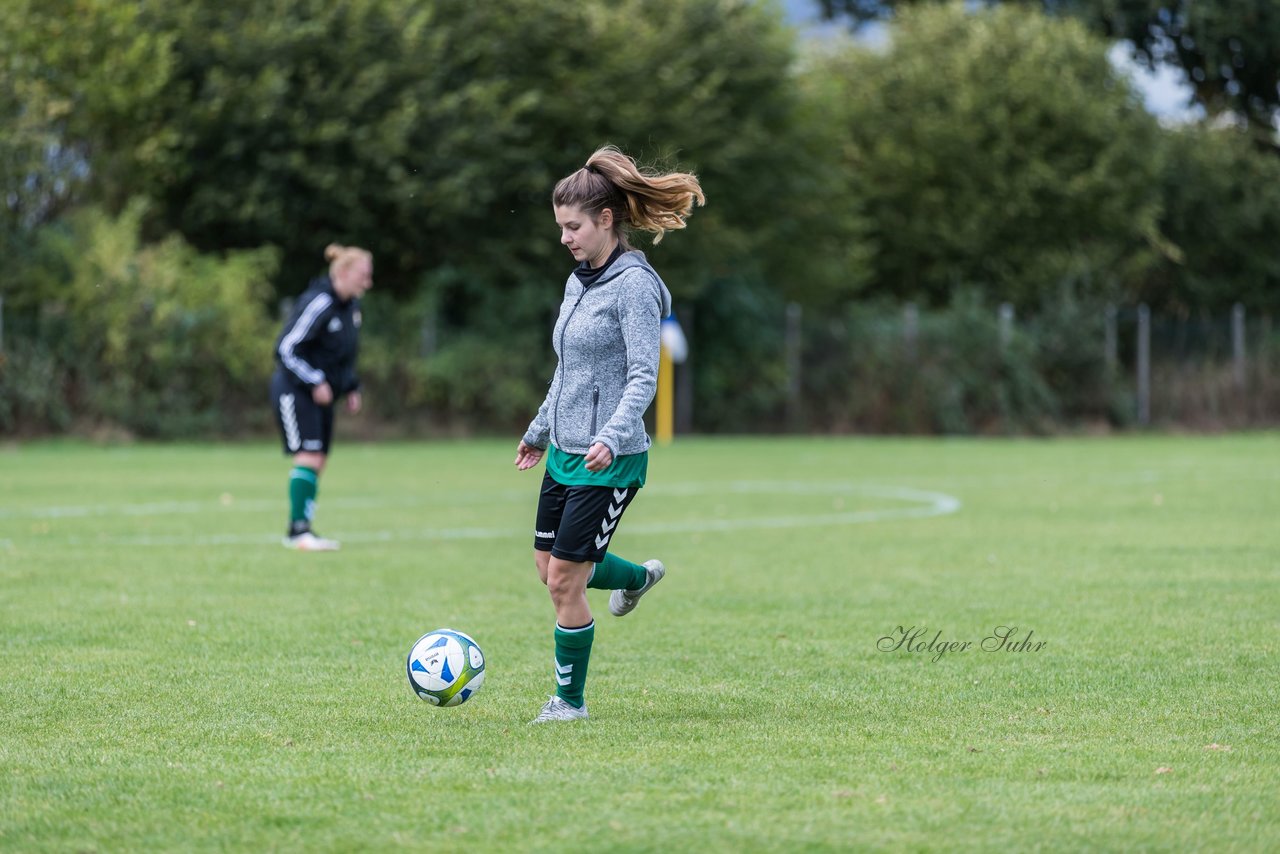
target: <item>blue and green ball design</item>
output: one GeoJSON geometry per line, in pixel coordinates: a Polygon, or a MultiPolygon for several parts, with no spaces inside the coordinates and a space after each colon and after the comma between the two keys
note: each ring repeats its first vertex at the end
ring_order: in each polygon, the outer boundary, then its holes
{"type": "Polygon", "coordinates": [[[435,706],[450,707],[464,703],[479,690],[485,679],[485,658],[477,643],[465,633],[450,629],[439,629],[423,635],[412,647],[407,660],[407,674],[412,688],[419,697],[435,706]]]}

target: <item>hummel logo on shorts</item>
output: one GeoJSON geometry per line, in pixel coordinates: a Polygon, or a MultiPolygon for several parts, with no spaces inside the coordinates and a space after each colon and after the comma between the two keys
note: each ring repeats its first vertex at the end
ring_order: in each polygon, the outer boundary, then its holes
{"type": "Polygon", "coordinates": [[[537,531],[535,528],[535,536],[539,538],[553,539],[557,536],[555,531],[547,532],[537,531]]]}

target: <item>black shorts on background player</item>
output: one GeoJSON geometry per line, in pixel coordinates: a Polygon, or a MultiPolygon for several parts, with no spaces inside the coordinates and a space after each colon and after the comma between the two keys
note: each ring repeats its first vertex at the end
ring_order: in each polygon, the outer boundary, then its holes
{"type": "Polygon", "coordinates": [[[335,406],[331,404],[322,406],[314,402],[310,388],[296,384],[281,370],[277,370],[271,380],[270,391],[275,419],[285,453],[290,455],[303,452],[329,453],[333,431],[335,406]]]}

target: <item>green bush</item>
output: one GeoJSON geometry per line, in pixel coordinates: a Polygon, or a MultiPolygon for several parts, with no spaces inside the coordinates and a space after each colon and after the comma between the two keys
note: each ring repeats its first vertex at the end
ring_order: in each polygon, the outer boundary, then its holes
{"type": "Polygon", "coordinates": [[[55,429],[66,421],[65,410],[89,422],[104,422],[150,438],[232,432],[261,426],[271,359],[275,330],[263,307],[277,263],[273,250],[231,253],[223,257],[201,255],[176,236],[145,246],[139,236],[143,207],[133,204],[118,218],[87,208],[38,234],[37,262],[23,273],[28,286],[14,308],[36,332],[39,348],[26,341],[20,347],[32,356],[12,362],[6,372],[6,383],[28,387],[47,378],[49,394],[63,403],[35,405],[30,396],[18,399],[9,417],[17,423],[43,423],[55,429]]]}
{"type": "Polygon", "coordinates": [[[748,433],[780,429],[784,424],[787,379],[784,352],[784,304],[780,296],[762,281],[750,278],[734,278],[715,281],[694,304],[693,328],[686,332],[690,340],[696,404],[694,418],[696,429],[709,432],[748,433]]]}
{"type": "Polygon", "coordinates": [[[426,285],[412,301],[402,302],[387,294],[373,293],[363,302],[364,321],[359,369],[369,418],[384,425],[392,424],[409,433],[456,431],[487,433],[513,433],[523,431],[542,402],[555,362],[550,340],[551,320],[545,325],[517,325],[503,335],[447,326],[442,319],[436,291],[426,285]]]}
{"type": "Polygon", "coordinates": [[[1079,306],[1066,299],[1061,307],[1028,320],[1015,322],[1002,333],[996,309],[967,292],[945,309],[919,311],[913,336],[908,334],[904,308],[887,304],[851,306],[843,316],[814,318],[805,323],[803,394],[806,425],[816,430],[892,433],[1039,433],[1081,422],[1120,420],[1121,389],[1105,362],[1102,307],[1079,306]]]}
{"type": "Polygon", "coordinates": [[[66,368],[47,347],[34,340],[17,339],[6,343],[7,350],[0,354],[0,430],[7,434],[57,432],[65,429],[71,424],[71,414],[63,392],[67,385],[66,368]]]}

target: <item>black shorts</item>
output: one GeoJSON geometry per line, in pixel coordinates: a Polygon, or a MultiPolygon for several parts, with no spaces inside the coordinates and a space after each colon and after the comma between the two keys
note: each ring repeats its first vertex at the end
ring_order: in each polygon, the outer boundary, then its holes
{"type": "Polygon", "coordinates": [[[270,390],[276,423],[280,433],[285,453],[290,455],[305,452],[328,454],[332,437],[334,418],[334,405],[322,406],[314,402],[309,389],[292,384],[278,370],[272,380],[270,390]]]}
{"type": "Polygon", "coordinates": [[[568,486],[560,484],[548,474],[544,475],[536,517],[534,547],[538,551],[550,551],[553,557],[572,562],[602,562],[607,552],[609,543],[625,510],[639,490],[635,487],[623,489],[604,486],[568,486]]]}

